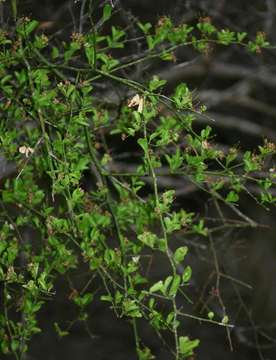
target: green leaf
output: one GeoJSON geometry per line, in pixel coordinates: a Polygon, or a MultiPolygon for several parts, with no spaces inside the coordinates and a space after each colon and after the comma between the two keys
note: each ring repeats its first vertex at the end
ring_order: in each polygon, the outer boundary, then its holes
{"type": "Polygon", "coordinates": [[[235,41],[235,33],[230,31],[229,29],[224,29],[217,33],[217,37],[220,43],[224,45],[228,45],[233,42],[235,41]]]}
{"type": "Polygon", "coordinates": [[[181,336],[180,338],[179,336],[179,348],[181,355],[185,358],[189,357],[193,355],[193,350],[198,346],[200,342],[198,339],[194,340],[191,340],[187,337],[185,337],[181,336]]]}
{"type": "Polygon", "coordinates": [[[30,21],[24,21],[17,26],[16,31],[22,36],[26,37],[30,35],[35,29],[38,25],[40,23],[36,20],[32,20],[30,21]]]}
{"type": "Polygon", "coordinates": [[[214,312],[208,312],[208,317],[211,321],[213,319],[215,315],[214,312]]]}
{"type": "Polygon", "coordinates": [[[169,52],[163,51],[161,55],[160,56],[161,59],[165,61],[173,61],[174,59],[173,53],[169,52]]]}
{"type": "Polygon", "coordinates": [[[103,22],[105,22],[110,19],[112,12],[112,6],[110,4],[106,4],[103,9],[103,22]]]}
{"type": "Polygon", "coordinates": [[[179,109],[192,109],[193,106],[192,101],[192,94],[185,83],[182,83],[176,87],[175,94],[172,98],[175,103],[176,107],[179,109]]]}
{"type": "Polygon", "coordinates": [[[65,336],[69,335],[69,332],[67,331],[62,330],[57,322],[54,322],[54,326],[55,330],[60,338],[64,337],[65,336]]]}
{"type": "Polygon", "coordinates": [[[177,147],[176,152],[174,155],[170,156],[166,154],[165,153],[165,157],[170,167],[170,169],[172,173],[174,172],[181,167],[184,159],[183,155],[182,157],[179,147],[178,149],[177,147]]]}
{"type": "Polygon", "coordinates": [[[150,349],[146,347],[146,348],[141,349],[137,349],[139,360],[151,360],[155,359],[155,356],[153,356],[150,349]]]}
{"type": "Polygon", "coordinates": [[[84,192],[81,188],[77,188],[73,191],[72,196],[72,208],[73,208],[79,203],[80,203],[84,196],[84,192]]]}
{"type": "Polygon", "coordinates": [[[161,290],[164,295],[168,294],[167,293],[167,290],[169,286],[170,285],[172,280],[173,280],[173,276],[168,276],[165,280],[163,286],[161,290]]]}
{"type": "Polygon", "coordinates": [[[89,46],[85,46],[85,54],[87,59],[90,66],[94,67],[95,65],[95,50],[93,46],[87,45],[89,46]]]}
{"type": "Polygon", "coordinates": [[[194,224],[193,226],[193,230],[198,234],[202,235],[203,236],[207,236],[208,232],[208,230],[205,226],[204,221],[205,220],[201,219],[198,224],[194,224]]]}
{"type": "Polygon", "coordinates": [[[60,53],[58,48],[54,46],[53,47],[51,52],[51,56],[53,60],[54,60],[59,57],[59,55],[60,53]]]}
{"type": "Polygon", "coordinates": [[[190,266],[187,266],[184,270],[183,274],[182,275],[182,279],[184,283],[188,282],[190,279],[192,275],[192,270],[190,266]]]}
{"type": "Polygon", "coordinates": [[[210,23],[212,22],[207,21],[203,21],[197,24],[197,28],[203,33],[207,35],[210,35],[216,31],[216,28],[210,23]]]}
{"type": "Polygon", "coordinates": [[[237,34],[237,38],[238,42],[242,42],[247,35],[247,33],[245,32],[238,32],[237,34]]]}
{"type": "Polygon", "coordinates": [[[154,248],[155,244],[157,243],[158,239],[156,235],[150,232],[145,232],[142,234],[138,235],[138,239],[142,242],[148,246],[152,248],[154,248]]]}
{"type": "Polygon", "coordinates": [[[113,300],[112,296],[108,295],[102,295],[100,298],[102,301],[110,302],[114,301],[113,300]]]}
{"type": "Polygon", "coordinates": [[[225,202],[233,203],[237,202],[239,199],[239,195],[234,191],[230,191],[227,196],[225,200],[227,201],[225,202]]]}
{"type": "Polygon", "coordinates": [[[161,280],[159,281],[150,287],[149,292],[151,293],[159,291],[163,288],[163,283],[161,280]]]}
{"type": "Polygon", "coordinates": [[[186,246],[182,246],[184,247],[179,247],[175,252],[173,257],[176,264],[177,264],[183,261],[188,251],[188,247],[186,246]]]}
{"type": "Polygon", "coordinates": [[[244,166],[245,171],[250,172],[255,171],[259,169],[259,166],[258,157],[254,157],[250,151],[246,151],[244,154],[243,158],[244,166]]]}
{"type": "Polygon", "coordinates": [[[176,294],[179,288],[181,280],[181,278],[178,274],[174,276],[172,284],[169,291],[169,296],[174,297],[175,297],[176,294]]]}
{"type": "Polygon", "coordinates": [[[82,300],[82,305],[85,306],[89,304],[93,299],[94,295],[91,293],[87,293],[83,295],[82,300]]]}
{"type": "Polygon", "coordinates": [[[86,293],[82,296],[80,296],[74,297],[74,300],[75,304],[82,308],[88,305],[93,299],[94,295],[91,293],[86,293]]]}
{"type": "Polygon", "coordinates": [[[141,139],[138,139],[137,143],[141,146],[145,153],[147,153],[148,149],[148,144],[147,139],[143,138],[139,138],[141,139]]]}
{"type": "Polygon", "coordinates": [[[226,314],[222,319],[221,322],[222,324],[227,325],[229,322],[229,318],[226,314]]]}
{"type": "Polygon", "coordinates": [[[209,126],[208,126],[204,129],[202,129],[200,135],[201,133],[201,140],[207,140],[209,137],[212,130],[213,129],[209,126]]]}
{"type": "Polygon", "coordinates": [[[152,80],[150,81],[149,86],[150,91],[154,91],[159,88],[166,84],[168,82],[165,80],[159,79],[158,76],[154,76],[152,80]]]}
{"type": "Polygon", "coordinates": [[[13,352],[16,352],[19,347],[20,344],[18,340],[12,339],[11,342],[11,348],[13,352]]]}
{"type": "Polygon", "coordinates": [[[135,300],[126,299],[123,303],[123,308],[125,315],[126,315],[133,318],[140,318],[142,317],[142,313],[140,311],[139,307],[135,301],[135,300]]]}
{"type": "Polygon", "coordinates": [[[152,24],[148,23],[143,24],[140,22],[138,22],[138,25],[140,29],[141,29],[144,34],[148,34],[149,30],[152,28],[152,24]]]}

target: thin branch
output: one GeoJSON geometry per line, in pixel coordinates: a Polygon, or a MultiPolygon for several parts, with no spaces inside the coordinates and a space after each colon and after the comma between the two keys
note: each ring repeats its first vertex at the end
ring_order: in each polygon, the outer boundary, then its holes
{"type": "Polygon", "coordinates": [[[84,18],[84,14],[86,3],[87,0],[82,0],[82,2],[80,12],[79,27],[79,33],[81,34],[83,32],[84,18]]]}

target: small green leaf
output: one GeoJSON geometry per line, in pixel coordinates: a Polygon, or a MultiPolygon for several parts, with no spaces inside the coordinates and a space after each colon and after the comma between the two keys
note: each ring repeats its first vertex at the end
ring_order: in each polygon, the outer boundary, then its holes
{"type": "Polygon", "coordinates": [[[146,347],[146,348],[141,349],[137,349],[137,353],[138,353],[139,360],[151,360],[155,359],[155,356],[153,356],[150,349],[146,347]]]}
{"type": "Polygon", "coordinates": [[[233,203],[237,202],[239,199],[239,195],[234,191],[230,191],[227,196],[226,198],[226,202],[233,203]]]}
{"type": "Polygon", "coordinates": [[[138,235],[138,239],[142,242],[148,246],[152,248],[154,248],[155,244],[156,244],[158,239],[156,235],[150,232],[147,231],[142,234],[138,235]]]}
{"type": "Polygon", "coordinates": [[[180,276],[178,274],[174,276],[172,284],[169,291],[169,296],[174,297],[175,297],[176,294],[179,288],[181,280],[180,276]]]}
{"type": "Polygon", "coordinates": [[[67,331],[62,330],[57,322],[54,322],[54,327],[56,332],[61,339],[63,337],[69,335],[69,332],[67,331]]]}
{"type": "Polygon", "coordinates": [[[59,54],[59,49],[57,47],[53,46],[51,53],[51,56],[54,61],[56,58],[58,58],[59,54]]]}
{"type": "Polygon", "coordinates": [[[165,80],[159,79],[158,76],[154,76],[152,80],[150,81],[149,86],[150,91],[154,91],[159,88],[166,84],[168,82],[165,80]]]}
{"type": "Polygon", "coordinates": [[[72,196],[72,206],[73,208],[83,199],[84,195],[84,191],[80,188],[77,188],[73,191],[72,196]]]}
{"type": "Polygon", "coordinates": [[[148,144],[147,139],[143,138],[139,138],[141,139],[138,139],[137,143],[141,146],[145,153],[148,151],[148,144]]]}
{"type": "Polygon", "coordinates": [[[184,247],[179,247],[175,252],[173,257],[176,264],[177,264],[183,261],[188,251],[188,247],[186,246],[182,246],[184,247]]]}
{"type": "Polygon", "coordinates": [[[93,67],[95,64],[95,50],[93,46],[86,46],[85,49],[85,54],[88,61],[89,65],[93,67]]]}
{"type": "Polygon", "coordinates": [[[180,352],[184,358],[185,358],[189,357],[193,355],[193,350],[197,347],[198,347],[200,341],[198,339],[194,340],[190,340],[188,337],[184,337],[182,336],[180,337],[179,338],[179,348],[180,352]]]}
{"type": "Polygon", "coordinates": [[[103,301],[110,302],[112,302],[113,299],[112,296],[108,295],[102,295],[100,299],[103,301]]]}
{"type": "Polygon", "coordinates": [[[160,56],[161,59],[165,61],[173,61],[174,59],[173,53],[165,51],[164,50],[160,56]]]}
{"type": "Polygon", "coordinates": [[[141,22],[138,22],[138,25],[140,29],[141,29],[144,34],[147,34],[151,28],[153,26],[149,23],[142,24],[141,22]]]}
{"type": "Polygon", "coordinates": [[[214,312],[209,312],[208,315],[207,315],[210,320],[212,320],[213,319],[215,315],[214,312]]]}
{"type": "Polygon", "coordinates": [[[85,304],[85,306],[88,305],[93,299],[94,295],[91,293],[88,293],[84,294],[84,295],[82,299],[83,299],[82,301],[84,306],[85,304]]]}
{"type": "Polygon", "coordinates": [[[125,315],[126,315],[133,318],[138,318],[142,317],[142,313],[140,311],[139,307],[135,301],[135,300],[126,299],[123,303],[123,308],[125,315]]]}
{"type": "Polygon", "coordinates": [[[245,32],[238,32],[237,34],[237,38],[238,42],[242,42],[247,35],[247,33],[245,32]]]}
{"type": "Polygon", "coordinates": [[[165,280],[162,288],[161,291],[164,295],[167,295],[167,290],[169,286],[170,285],[173,278],[173,276],[168,276],[165,280]]]}
{"type": "Polygon", "coordinates": [[[11,342],[11,348],[13,352],[16,352],[20,344],[18,340],[12,339],[11,342]]]}
{"type": "Polygon", "coordinates": [[[229,29],[223,29],[219,32],[217,32],[217,37],[219,41],[222,45],[228,45],[235,41],[235,33],[230,31],[229,29]]]}
{"type": "Polygon", "coordinates": [[[194,224],[193,226],[193,230],[198,234],[202,235],[203,236],[207,236],[208,232],[208,230],[205,226],[204,221],[205,220],[201,219],[198,224],[194,224]]]}
{"type": "Polygon", "coordinates": [[[184,270],[183,274],[182,275],[182,279],[184,283],[188,282],[190,279],[192,275],[192,270],[190,266],[187,266],[184,270]]]}
{"type": "Polygon", "coordinates": [[[38,25],[40,23],[36,20],[32,20],[30,21],[25,21],[20,24],[19,25],[16,30],[20,35],[26,37],[32,33],[38,25]]]}
{"type": "Polygon", "coordinates": [[[190,91],[188,87],[185,83],[181,83],[181,84],[177,86],[175,90],[175,95],[171,97],[175,103],[176,107],[179,109],[192,109],[193,106],[192,101],[192,94],[190,91]]]}
{"type": "Polygon", "coordinates": [[[207,18],[206,19],[207,21],[203,21],[198,23],[197,26],[198,29],[203,33],[205,34],[203,35],[210,35],[216,31],[216,29],[211,23],[208,18],[208,21],[207,18]]]}
{"type": "Polygon", "coordinates": [[[110,4],[106,4],[103,9],[103,22],[105,22],[110,19],[112,11],[112,6],[110,4]]]}
{"type": "Polygon", "coordinates": [[[151,293],[159,291],[163,288],[163,283],[161,280],[159,281],[150,287],[149,292],[151,293]]]}
{"type": "Polygon", "coordinates": [[[229,323],[229,317],[226,315],[222,318],[221,323],[225,325],[229,323]]]}

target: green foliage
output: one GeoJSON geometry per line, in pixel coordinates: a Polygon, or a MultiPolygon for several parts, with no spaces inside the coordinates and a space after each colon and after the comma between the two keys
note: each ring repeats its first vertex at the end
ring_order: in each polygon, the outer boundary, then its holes
{"type": "MultiPolygon", "coordinates": [[[[168,163],[170,176],[187,177],[214,198],[233,207],[238,203],[241,192],[248,192],[247,182],[255,182],[261,189],[260,202],[269,205],[276,202],[270,190],[276,179],[273,171],[261,181],[254,173],[260,171],[275,151],[275,146],[268,141],[255,152],[246,152],[241,163],[237,164],[235,148],[224,154],[213,148],[211,130],[209,126],[197,133],[193,126],[195,113],[204,111],[203,106],[197,111],[192,92],[186,83],[178,84],[171,97],[162,96],[162,89],[167,82],[154,76],[147,86],[121,76],[120,69],[135,65],[135,61],[125,63],[113,56],[114,52],[124,48],[129,35],[126,31],[113,26],[110,34],[100,34],[93,30],[86,35],[73,33],[71,42],[65,43],[58,48],[50,44],[46,36],[33,34],[38,24],[35,20],[19,19],[14,35],[1,31],[0,71],[1,111],[0,141],[2,155],[15,162],[18,170],[15,177],[4,181],[1,190],[0,279],[3,283],[3,312],[0,316],[0,348],[3,354],[12,354],[19,360],[26,351],[32,336],[41,331],[37,322],[37,314],[46,301],[55,297],[55,279],[59,276],[70,277],[70,270],[86,266],[93,277],[101,279],[101,292],[97,293],[89,284],[83,289],[74,289],[70,299],[79,311],[78,318],[86,322],[88,315],[87,307],[98,297],[112,307],[117,316],[127,318],[132,322],[139,359],[154,359],[150,349],[143,346],[137,331],[137,320],[144,318],[161,337],[165,330],[175,339],[172,353],[176,360],[191,357],[199,342],[180,335],[181,315],[176,299],[182,295],[192,276],[192,269],[186,262],[188,247],[182,244],[172,251],[170,243],[176,233],[207,237],[210,231],[203,218],[187,210],[174,208],[176,194],[174,189],[160,190],[157,170],[168,163]],[[107,145],[110,138],[123,142],[128,137],[134,140],[142,162],[133,173],[120,173],[112,170],[113,155],[107,145]],[[100,82],[104,83],[108,80],[133,91],[136,95],[122,106],[115,118],[107,104],[98,97],[94,87],[100,82]],[[145,274],[141,259],[161,253],[168,261],[167,277],[154,282],[145,274]],[[22,239],[21,233],[24,226],[32,228],[38,234],[35,247],[22,239]],[[140,193],[145,189],[144,177],[149,178],[154,192],[145,200],[140,193]],[[96,178],[90,189],[83,188],[82,181],[89,170],[96,178]],[[167,107],[170,115],[158,116],[159,105],[167,107]],[[13,310],[22,313],[22,320],[16,322],[12,316],[13,310]],[[167,310],[162,310],[159,305],[160,298],[169,304],[167,310]],[[80,58],[85,64],[78,68],[80,58]]],[[[217,29],[208,21],[202,21],[195,27],[184,25],[175,27],[169,18],[162,18],[154,29],[151,24],[136,24],[144,37],[147,49],[140,61],[156,58],[168,61],[173,60],[174,51],[179,47],[192,46],[199,51],[206,51],[210,43],[226,45],[238,44],[255,53],[268,46],[264,34],[257,34],[255,40],[244,43],[246,34],[217,29]]],[[[104,5],[102,21],[107,22],[112,14],[111,5],[104,5]]],[[[60,337],[68,334],[69,329],[62,329],[56,322],[54,326],[60,337]]],[[[228,326],[226,319],[220,325],[228,326]]],[[[215,322],[210,312],[209,320],[215,322]]]]}
{"type": "Polygon", "coordinates": [[[199,344],[199,340],[190,340],[188,339],[190,338],[181,336],[179,339],[179,343],[180,353],[184,359],[185,358],[190,357],[192,354],[193,356],[193,349],[197,347],[199,344]]]}

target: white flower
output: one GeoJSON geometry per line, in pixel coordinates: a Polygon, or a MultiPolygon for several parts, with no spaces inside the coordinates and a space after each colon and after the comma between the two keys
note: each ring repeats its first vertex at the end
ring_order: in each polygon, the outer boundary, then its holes
{"type": "Polygon", "coordinates": [[[137,264],[139,262],[140,256],[136,256],[132,257],[133,262],[137,264]]]}
{"type": "Polygon", "coordinates": [[[137,112],[138,111],[140,113],[144,112],[143,111],[144,105],[144,101],[143,97],[142,97],[138,94],[137,94],[131,99],[130,99],[128,103],[128,107],[134,107],[138,106],[137,112]]]}
{"type": "Polygon", "coordinates": [[[29,154],[33,154],[34,153],[34,149],[30,147],[28,147],[24,145],[23,147],[22,145],[19,149],[19,151],[22,155],[23,153],[28,159],[29,154]]]}

